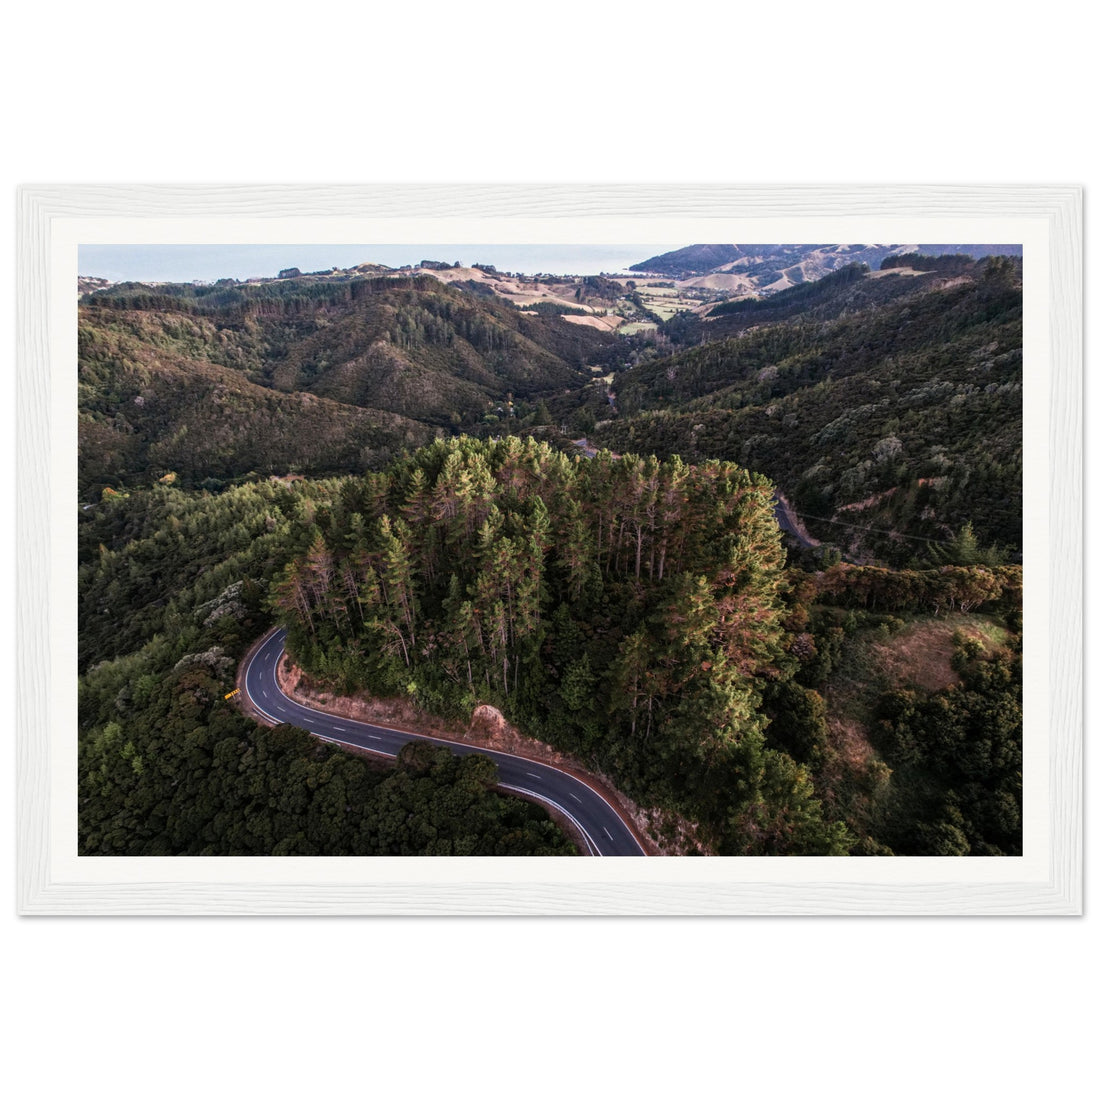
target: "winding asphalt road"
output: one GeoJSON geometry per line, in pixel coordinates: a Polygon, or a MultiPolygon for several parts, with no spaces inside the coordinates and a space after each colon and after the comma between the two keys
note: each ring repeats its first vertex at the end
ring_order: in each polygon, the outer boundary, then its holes
{"type": "Polygon", "coordinates": [[[242,679],[243,689],[254,708],[276,723],[285,722],[306,730],[323,740],[359,748],[393,758],[408,741],[425,741],[439,744],[460,755],[479,753],[493,760],[498,766],[498,784],[502,789],[528,796],[566,816],[580,832],[591,856],[637,856],[647,854],[617,811],[594,788],[565,771],[526,759],[456,742],[399,731],[317,711],[292,700],[280,690],[275,672],[284,650],[285,631],[278,630],[268,635],[248,660],[242,679]]]}
{"type": "Polygon", "coordinates": [[[796,513],[787,500],[777,492],[773,494],[773,510],[780,529],[792,537],[804,548],[813,548],[820,545],[818,541],[806,537],[803,533],[804,529],[801,525],[796,513]]]}

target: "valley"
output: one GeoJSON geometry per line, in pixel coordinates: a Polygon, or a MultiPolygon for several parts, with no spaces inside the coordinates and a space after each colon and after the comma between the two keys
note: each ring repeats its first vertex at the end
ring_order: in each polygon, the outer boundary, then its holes
{"type": "Polygon", "coordinates": [[[110,283],[86,273],[79,308],[81,850],[88,854],[560,854],[578,849],[541,808],[504,799],[492,765],[409,751],[387,770],[280,726],[264,731],[226,701],[239,659],[264,631],[280,627],[293,661],[316,691],[393,700],[462,729],[480,705],[614,785],[648,824],[647,845],[665,855],[1009,855],[1019,851],[1022,484],[1022,263],[1005,246],[699,245],[649,258],[628,271],[586,275],[526,274],[435,260],[203,283],[110,283]]]}

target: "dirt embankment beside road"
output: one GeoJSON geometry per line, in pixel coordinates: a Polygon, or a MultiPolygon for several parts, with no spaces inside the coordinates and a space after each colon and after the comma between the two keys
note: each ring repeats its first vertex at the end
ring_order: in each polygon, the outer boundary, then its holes
{"type": "Polygon", "coordinates": [[[498,709],[482,704],[475,709],[466,728],[420,711],[412,702],[401,699],[379,699],[363,694],[347,696],[336,694],[313,682],[284,653],[276,669],[278,683],[286,695],[303,705],[351,719],[510,754],[553,766],[574,776],[596,790],[632,824],[635,835],[649,855],[679,855],[702,852],[693,824],[669,813],[639,807],[615,788],[607,777],[594,774],[573,759],[542,742],[523,734],[507,722],[498,709]]]}

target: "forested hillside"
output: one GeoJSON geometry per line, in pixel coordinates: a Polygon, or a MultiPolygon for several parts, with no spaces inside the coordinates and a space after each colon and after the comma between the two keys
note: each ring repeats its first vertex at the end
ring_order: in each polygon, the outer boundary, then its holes
{"type": "MultiPolygon", "coordinates": [[[[809,309],[667,357],[652,359],[616,376],[618,416],[591,433],[598,443],[622,449],[643,448],[693,461],[708,457],[722,457],[766,474],[783,488],[819,539],[844,545],[850,553],[900,564],[927,557],[927,547],[954,540],[967,522],[980,545],[1016,555],[1021,545],[1022,455],[1022,316],[1020,274],[1013,260],[994,258],[939,279],[933,286],[882,302],[884,283],[856,270],[789,293],[809,309]]],[[[780,317],[789,310],[779,295],[758,307],[763,317],[780,317]]],[[[730,303],[724,321],[750,318],[757,307],[730,303]]],[[[890,276],[898,289],[923,283],[923,279],[890,276]]]]}
{"type": "Polygon", "coordinates": [[[168,286],[118,285],[85,299],[80,318],[80,485],[85,494],[173,475],[186,485],[256,473],[310,472],[323,474],[374,469],[402,450],[425,442],[438,432],[532,411],[542,397],[588,381],[583,362],[615,339],[607,333],[563,323],[559,316],[530,314],[424,278],[363,278],[328,283],[290,279],[256,285],[168,286]]]}
{"type": "MultiPolygon", "coordinates": [[[[289,565],[273,589],[272,603],[290,630],[289,649],[310,674],[342,693],[409,694],[431,712],[464,716],[478,701],[492,701],[519,727],[607,774],[638,803],[674,811],[697,823],[703,849],[726,854],[838,854],[849,850],[890,851],[898,829],[938,824],[946,811],[934,791],[960,793],[933,767],[917,802],[891,784],[889,767],[877,769],[834,744],[819,693],[836,663],[871,630],[885,637],[911,620],[1019,607],[1019,569],[971,566],[903,573],[837,568],[811,583],[785,570],[768,482],[729,463],[686,464],[628,455],[570,459],[542,444],[508,438],[497,443],[439,442],[381,474],[344,483],[339,501],[316,516],[309,547],[289,565]]],[[[997,844],[978,823],[966,834],[976,847],[997,844]]]]}
{"type": "Polygon", "coordinates": [[[381,475],[345,485],[340,504],[320,520],[308,551],[293,562],[275,589],[275,602],[290,630],[289,649],[308,671],[336,682],[345,691],[364,687],[383,695],[408,691],[433,712],[463,714],[479,700],[493,701],[523,729],[609,772],[634,798],[684,812],[705,823],[715,848],[732,853],[797,852],[829,854],[847,846],[844,827],[823,821],[808,776],[765,744],[759,707],[764,682],[784,663],[780,621],[781,551],[767,483],[730,464],[685,465],[628,457],[568,458],[542,444],[510,438],[488,446],[470,440],[435,444],[381,475]]]}
{"type": "MultiPolygon", "coordinates": [[[[159,331],[160,346],[141,331],[152,320],[144,315],[89,319],[81,328],[79,454],[79,489],[83,499],[95,499],[102,491],[158,481],[213,488],[250,474],[325,473],[373,468],[408,446],[417,446],[433,437],[431,426],[392,413],[342,404],[306,393],[281,393],[249,381],[245,374],[235,368],[177,352],[180,330],[173,321],[159,331]]],[[[211,326],[186,335],[218,341],[217,332],[211,326]]]]}
{"type": "Polygon", "coordinates": [[[442,750],[410,747],[391,770],[349,755],[286,725],[266,730],[225,701],[245,647],[271,623],[264,606],[271,579],[306,545],[314,513],[339,495],[340,483],[298,483],[291,489],[258,482],[212,496],[161,487],[127,496],[116,495],[82,517],[80,528],[80,649],[79,808],[79,851],[85,855],[574,855],[575,849],[541,808],[492,791],[496,767],[483,756],[456,757],[442,750]]]}
{"type": "MultiPolygon", "coordinates": [[[[631,799],[660,851],[728,855],[1016,854],[1021,850],[1022,314],[1020,261],[1003,257],[888,255],[877,272],[834,248],[823,278],[803,254],[802,282],[758,298],[727,299],[709,284],[687,294],[656,279],[637,289],[600,276],[575,281],[577,307],[542,300],[523,307],[458,281],[359,271],[207,286],[118,284],[85,296],[80,313],[80,850],[87,854],[566,854],[575,850],[542,810],[495,793],[489,761],[415,749],[387,770],[283,728],[259,728],[225,700],[243,651],[275,621],[289,628],[288,649],[313,689],[388,698],[464,730],[476,705],[493,704],[516,729],[609,781],[631,799]],[[773,510],[782,490],[816,540],[783,540],[773,510]],[[623,331],[573,323],[596,302],[623,331]]],[[[767,263],[787,263],[795,246],[777,246],[767,263]]],[[[670,264],[708,259],[688,249],[670,264]]]]}

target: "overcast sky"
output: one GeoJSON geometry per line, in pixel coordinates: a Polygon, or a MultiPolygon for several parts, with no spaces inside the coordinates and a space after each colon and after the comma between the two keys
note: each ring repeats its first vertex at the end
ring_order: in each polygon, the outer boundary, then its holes
{"type": "Polygon", "coordinates": [[[79,275],[104,277],[111,281],[212,281],[222,278],[272,277],[285,268],[296,267],[304,272],[351,267],[367,261],[397,267],[427,259],[448,262],[492,264],[502,271],[583,275],[624,271],[631,265],[679,245],[641,244],[636,245],[462,244],[373,245],[369,244],[177,244],[109,245],[81,245],[79,251],[79,275]]]}

